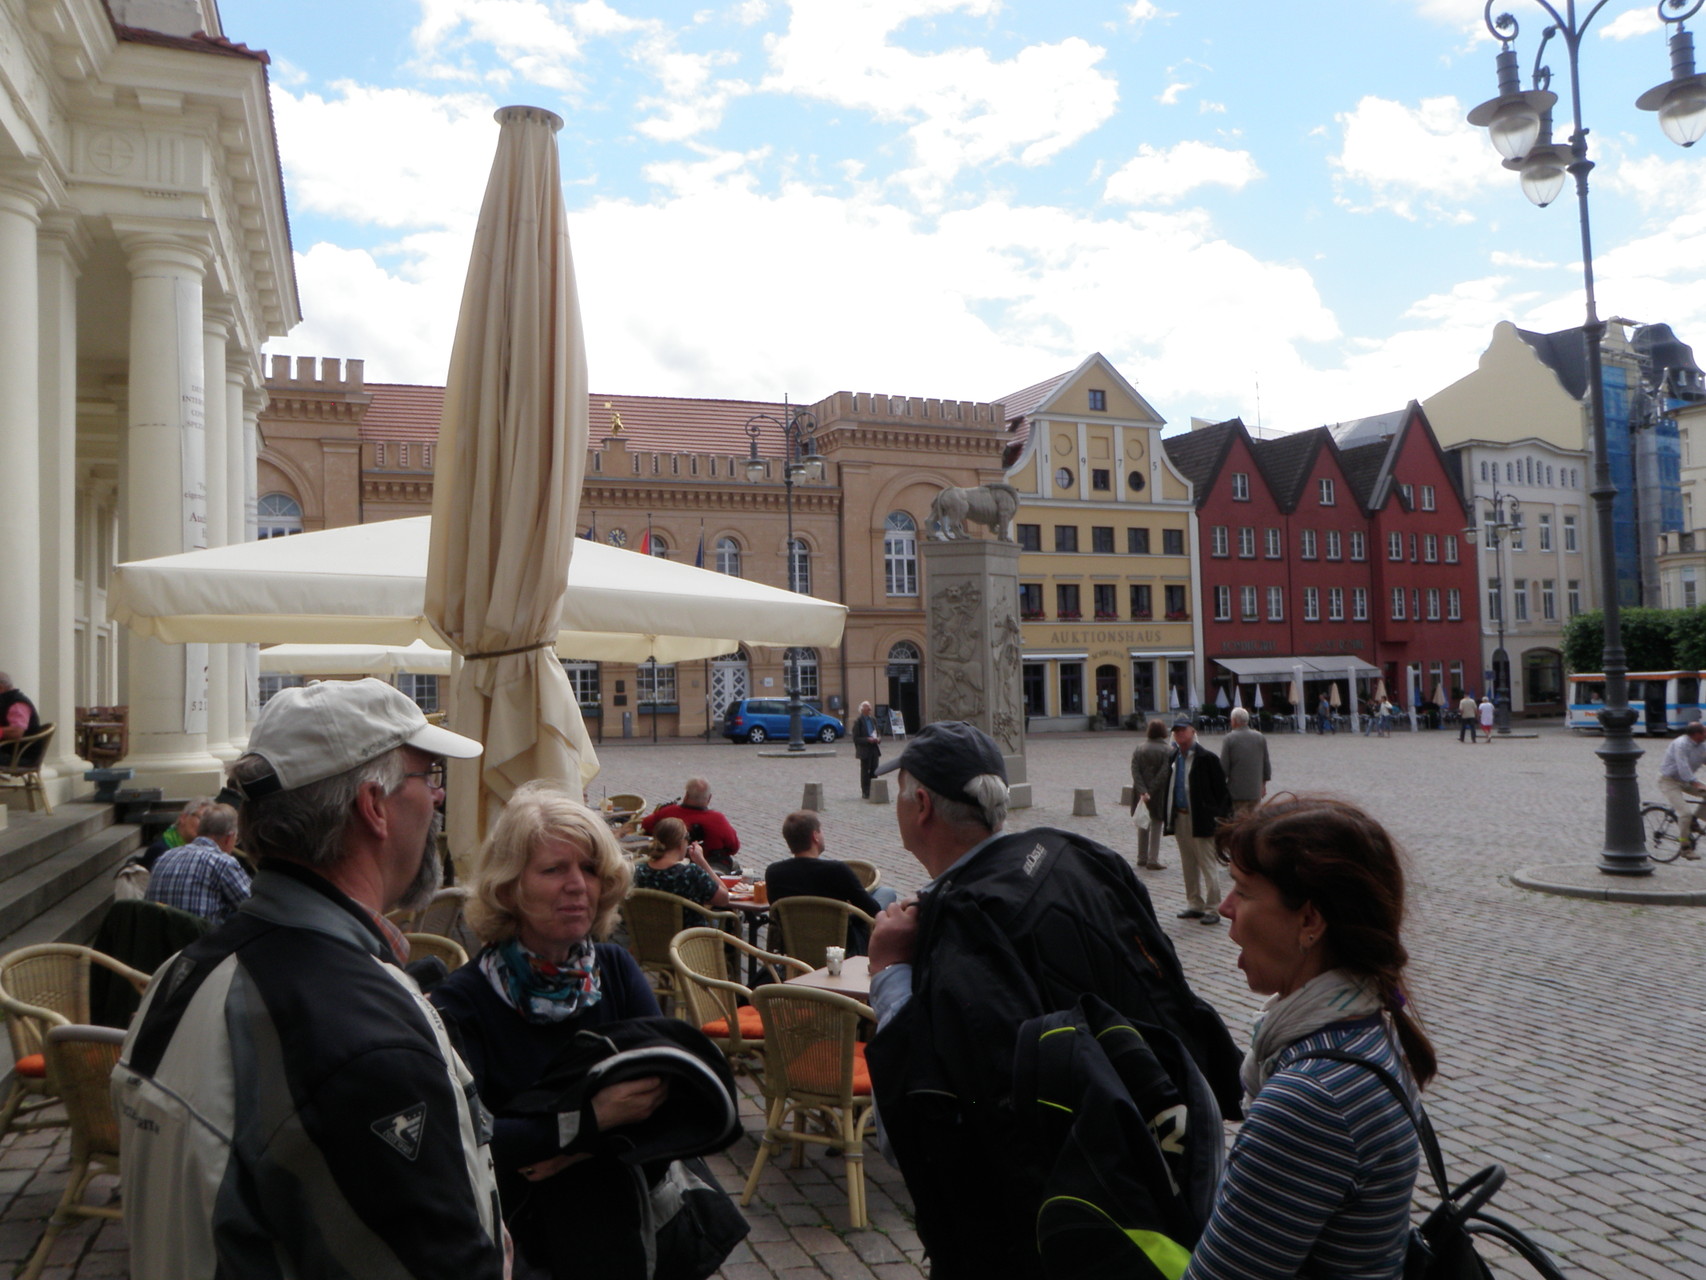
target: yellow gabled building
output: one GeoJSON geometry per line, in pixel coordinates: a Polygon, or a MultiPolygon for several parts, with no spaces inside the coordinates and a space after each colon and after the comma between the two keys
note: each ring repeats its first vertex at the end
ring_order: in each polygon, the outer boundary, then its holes
{"type": "Polygon", "coordinates": [[[1004,478],[1021,498],[1014,533],[1021,546],[1020,577],[1024,697],[1030,731],[1083,728],[1097,715],[1112,723],[1134,713],[1163,711],[1201,691],[1199,584],[1194,553],[1197,542],[1192,487],[1159,447],[1164,421],[1107,359],[1096,353],[1070,372],[1003,397],[1010,433],[1004,478]]]}

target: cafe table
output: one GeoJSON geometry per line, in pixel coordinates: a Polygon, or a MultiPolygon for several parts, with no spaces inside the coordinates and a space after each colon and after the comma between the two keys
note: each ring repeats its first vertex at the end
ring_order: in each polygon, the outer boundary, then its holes
{"type": "Polygon", "coordinates": [[[868,956],[848,956],[843,961],[840,975],[831,975],[825,967],[787,979],[787,983],[834,992],[868,1003],[870,994],[871,979],[868,956]]]}

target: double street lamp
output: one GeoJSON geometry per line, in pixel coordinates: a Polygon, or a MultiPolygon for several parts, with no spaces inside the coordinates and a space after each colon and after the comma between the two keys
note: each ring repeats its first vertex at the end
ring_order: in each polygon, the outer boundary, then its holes
{"type": "MultiPolygon", "coordinates": [[[[1600,346],[1607,326],[1597,315],[1589,213],[1587,131],[1582,122],[1579,59],[1582,36],[1609,0],[1596,0],[1578,20],[1576,0],[1564,0],[1562,10],[1550,0],[1534,0],[1550,19],[1535,56],[1530,90],[1522,90],[1515,48],[1520,26],[1509,12],[1493,16],[1494,0],[1486,0],[1483,22],[1501,47],[1496,59],[1499,95],[1470,111],[1469,123],[1486,127],[1507,168],[1518,173],[1527,198],[1544,208],[1561,192],[1566,175],[1575,178],[1585,290],[1584,338],[1594,455],[1592,496],[1596,511],[1604,626],[1605,706],[1599,718],[1605,734],[1597,753],[1604,762],[1606,778],[1605,839],[1598,866],[1603,873],[1646,876],[1653,869],[1644,847],[1636,763],[1642,754],[1631,733],[1637,715],[1628,705],[1626,654],[1622,643],[1613,504],[1616,493],[1608,457],[1600,346]],[[1550,90],[1552,72],[1541,61],[1552,38],[1562,39],[1568,62],[1573,131],[1566,145],[1552,140],[1552,109],[1559,99],[1550,90]]],[[[1672,78],[1640,95],[1636,107],[1656,112],[1665,134],[1685,148],[1706,134],[1706,79],[1694,73],[1693,37],[1682,24],[1706,6],[1706,0],[1660,0],[1658,18],[1675,28],[1670,38],[1672,78]]]]}
{"type": "MultiPolygon", "coordinates": [[[[755,483],[763,481],[769,474],[769,462],[759,454],[759,440],[766,427],[780,431],[784,445],[782,472],[787,522],[786,562],[788,588],[797,591],[795,566],[797,554],[792,523],[792,492],[796,483],[803,480],[820,480],[824,473],[824,464],[815,444],[816,420],[808,411],[784,404],[782,418],[764,413],[753,415],[744,426],[749,438],[749,457],[746,464],[747,479],[755,483]]],[[[802,728],[803,709],[799,687],[799,658],[791,648],[784,660],[784,678],[787,685],[789,724],[788,752],[805,752],[802,728]]]]}
{"type": "MultiPolygon", "coordinates": [[[[1505,577],[1502,550],[1504,543],[1518,538],[1523,527],[1519,499],[1501,492],[1496,488],[1483,518],[1488,547],[1492,553],[1494,589],[1493,610],[1497,625],[1498,644],[1493,656],[1495,727],[1500,735],[1509,735],[1511,708],[1510,663],[1505,640],[1505,577]]],[[[1464,539],[1472,546],[1476,544],[1480,531],[1475,525],[1463,529],[1464,539]]]]}

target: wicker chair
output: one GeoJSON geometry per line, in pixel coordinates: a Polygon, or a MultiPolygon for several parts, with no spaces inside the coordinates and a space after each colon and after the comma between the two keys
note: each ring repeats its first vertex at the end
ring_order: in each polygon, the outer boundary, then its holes
{"type": "Polygon", "coordinates": [[[868,894],[880,885],[882,878],[882,872],[872,862],[856,859],[845,859],[843,864],[850,868],[868,894]]]}
{"type": "Polygon", "coordinates": [[[53,809],[41,779],[41,769],[56,726],[49,722],[41,726],[37,733],[0,743],[0,787],[22,788],[26,795],[30,812],[35,812],[38,796],[46,813],[51,816],[53,809]],[[32,756],[32,763],[22,763],[26,753],[32,756]]]}
{"type": "Polygon", "coordinates": [[[623,906],[623,915],[627,930],[630,951],[645,973],[666,1013],[672,1012],[676,1002],[676,981],[669,943],[683,930],[685,918],[701,917],[705,925],[738,931],[738,916],[731,912],[713,911],[678,895],[652,889],[633,888],[623,906]]]}
{"type": "Polygon", "coordinates": [[[414,909],[398,909],[388,913],[387,918],[407,934],[419,933],[432,934],[451,940],[470,953],[478,950],[478,940],[464,918],[464,911],[471,892],[467,887],[450,887],[436,891],[425,907],[414,909]]]}
{"type": "Polygon", "coordinates": [[[47,1034],[44,1049],[66,1110],[71,1137],[70,1167],[65,1189],[32,1256],[18,1275],[18,1280],[35,1280],[41,1274],[55,1241],[64,1229],[80,1218],[121,1220],[123,1211],[118,1205],[94,1206],[82,1203],[90,1183],[98,1175],[119,1173],[119,1129],[111,1098],[110,1083],[125,1033],[119,1029],[75,1024],[54,1026],[47,1034]]]}
{"type": "Polygon", "coordinates": [[[410,946],[410,961],[436,957],[443,960],[448,970],[453,972],[470,961],[468,953],[456,940],[437,934],[417,932],[404,935],[410,946]]]}
{"type": "Polygon", "coordinates": [[[862,1003],[840,994],[794,985],[768,985],[757,988],[752,995],[764,1028],[766,1121],[758,1152],[741,1199],[742,1206],[750,1204],[766,1161],[786,1142],[794,1143],[794,1168],[803,1164],[805,1143],[837,1148],[845,1155],[851,1228],[867,1226],[862,1143],[873,1112],[871,1085],[858,1033],[862,1022],[875,1022],[875,1014],[862,1003]],[[817,1119],[821,1132],[813,1132],[809,1120],[817,1119]]]}
{"type": "Polygon", "coordinates": [[[791,974],[810,973],[810,968],[801,961],[767,952],[723,930],[695,927],[678,933],[669,944],[677,995],[688,1021],[698,1026],[724,1053],[733,1069],[761,1080],[764,1048],[762,1020],[751,1003],[751,989],[726,977],[731,969],[738,972],[741,955],[769,970],[771,981],[780,984],[791,974]]]}
{"type": "Polygon", "coordinates": [[[783,898],[771,903],[771,915],[780,931],[783,952],[818,969],[825,964],[825,948],[832,946],[846,947],[849,921],[856,919],[862,922],[868,930],[874,922],[871,916],[850,904],[837,899],[802,895],[783,898]]]}
{"type": "Polygon", "coordinates": [[[150,977],[90,947],[56,943],[23,948],[0,958],[0,1011],[4,1012],[16,1066],[11,1089],[0,1109],[0,1139],[12,1129],[29,1130],[65,1124],[64,1118],[37,1115],[58,1100],[59,1091],[44,1044],[47,1031],[54,1026],[90,1023],[90,966],[99,965],[127,979],[139,992],[144,990],[150,977]]]}

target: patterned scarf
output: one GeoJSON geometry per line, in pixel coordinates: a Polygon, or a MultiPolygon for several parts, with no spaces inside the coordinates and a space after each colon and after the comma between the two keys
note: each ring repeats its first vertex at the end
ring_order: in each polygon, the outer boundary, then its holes
{"type": "Polygon", "coordinates": [[[596,1005],[602,997],[594,945],[589,938],[574,946],[564,964],[553,963],[526,948],[517,937],[486,949],[478,963],[497,995],[529,1023],[558,1023],[596,1005]]]}
{"type": "Polygon", "coordinates": [[[1240,1071],[1246,1095],[1253,1099],[1272,1074],[1284,1049],[1333,1023],[1357,1019],[1380,1010],[1381,1003],[1372,985],[1344,970],[1332,969],[1317,976],[1289,995],[1270,997],[1255,1021],[1252,1044],[1240,1071]]]}

